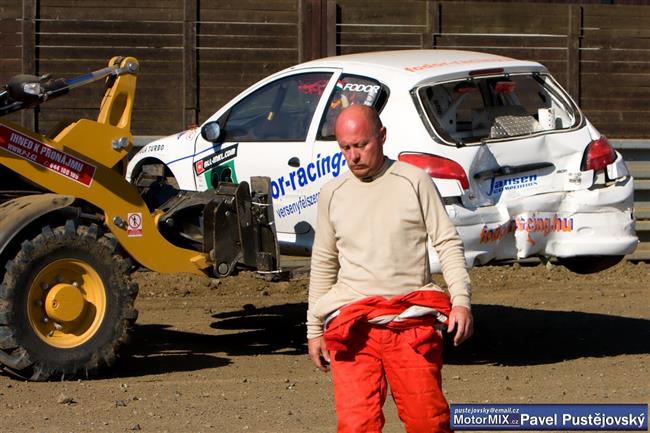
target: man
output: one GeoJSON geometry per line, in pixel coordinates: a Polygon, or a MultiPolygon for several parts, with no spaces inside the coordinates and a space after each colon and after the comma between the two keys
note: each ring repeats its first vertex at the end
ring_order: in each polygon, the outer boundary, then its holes
{"type": "Polygon", "coordinates": [[[454,345],[460,344],[473,333],[473,320],[470,308],[470,282],[465,266],[462,242],[446,213],[434,184],[425,172],[413,166],[386,158],[383,153],[386,131],[374,109],[363,105],[353,105],[342,111],[335,124],[336,137],[350,171],[330,181],[323,187],[319,198],[315,241],[313,245],[307,321],[309,354],[312,361],[321,371],[327,371],[331,362],[339,433],[380,433],[384,423],[382,407],[386,397],[386,379],[389,384],[407,433],[449,432],[449,408],[441,390],[441,338],[435,324],[448,318],[448,332],[455,332],[454,345]],[[429,237],[437,251],[451,296],[451,307],[448,296],[431,282],[427,248],[429,237]]]}

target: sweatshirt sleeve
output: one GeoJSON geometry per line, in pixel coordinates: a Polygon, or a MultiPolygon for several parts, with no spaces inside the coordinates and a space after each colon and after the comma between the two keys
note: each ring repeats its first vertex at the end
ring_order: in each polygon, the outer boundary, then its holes
{"type": "Polygon", "coordinates": [[[445,209],[438,191],[435,185],[428,176],[424,175],[420,179],[418,186],[423,215],[428,233],[440,260],[443,276],[447,284],[453,306],[460,306],[471,308],[471,285],[465,262],[463,243],[445,209]]]}
{"type": "Polygon", "coordinates": [[[339,266],[338,251],[334,231],[329,215],[332,198],[332,191],[325,187],[321,191],[317,207],[317,217],[315,231],[315,237],[312,249],[307,318],[307,339],[315,338],[323,334],[323,322],[313,314],[315,304],[323,295],[329,291],[336,282],[340,265],[339,266]]]}

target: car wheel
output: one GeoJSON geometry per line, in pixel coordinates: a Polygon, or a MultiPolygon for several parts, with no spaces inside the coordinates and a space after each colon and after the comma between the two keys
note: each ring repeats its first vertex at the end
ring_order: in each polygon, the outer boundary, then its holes
{"type": "Polygon", "coordinates": [[[600,272],[618,264],[625,256],[581,256],[558,258],[559,263],[574,273],[583,274],[588,274],[600,272]]]}
{"type": "Polygon", "coordinates": [[[103,367],[111,365],[116,359],[119,350],[126,342],[137,316],[134,303],[139,287],[128,278],[132,263],[119,254],[117,241],[105,236],[97,225],[78,225],[69,219],[65,225],[53,228],[46,226],[41,233],[32,239],[24,241],[15,257],[7,263],[6,270],[0,289],[0,349],[3,359],[9,361],[9,368],[14,374],[29,380],[67,379],[93,376],[103,367]]]}
{"type": "Polygon", "coordinates": [[[162,164],[144,164],[141,169],[134,177],[133,184],[137,187],[140,194],[151,211],[161,207],[166,202],[177,194],[180,190],[178,182],[169,169],[162,164]]]}

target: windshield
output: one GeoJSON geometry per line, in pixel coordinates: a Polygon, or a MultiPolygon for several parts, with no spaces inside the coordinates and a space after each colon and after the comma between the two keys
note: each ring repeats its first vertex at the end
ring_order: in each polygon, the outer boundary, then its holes
{"type": "Polygon", "coordinates": [[[524,75],[508,75],[466,79],[421,87],[418,91],[419,100],[431,124],[439,135],[446,141],[461,144],[479,143],[487,139],[501,139],[572,128],[578,124],[579,118],[577,111],[562,89],[554,83],[548,75],[526,74],[524,75]]]}

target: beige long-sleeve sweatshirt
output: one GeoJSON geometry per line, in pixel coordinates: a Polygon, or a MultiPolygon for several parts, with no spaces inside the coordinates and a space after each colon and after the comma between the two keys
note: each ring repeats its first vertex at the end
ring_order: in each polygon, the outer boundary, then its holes
{"type": "Polygon", "coordinates": [[[438,192],[430,177],[421,169],[402,162],[386,159],[380,173],[369,182],[361,181],[349,171],[324,185],[319,196],[315,239],[312,251],[307,322],[307,338],[315,338],[323,334],[323,322],[327,315],[343,306],[369,296],[379,295],[387,298],[420,289],[437,289],[432,283],[427,250],[428,239],[430,238],[441,262],[443,276],[447,284],[453,306],[470,307],[471,289],[469,277],[466,269],[462,242],[446,212],[438,192]]]}

